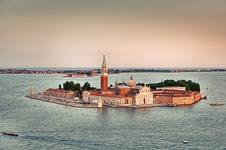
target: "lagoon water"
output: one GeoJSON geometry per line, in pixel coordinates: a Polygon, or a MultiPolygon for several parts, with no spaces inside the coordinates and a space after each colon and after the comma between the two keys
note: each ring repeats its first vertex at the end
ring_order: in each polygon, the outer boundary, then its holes
{"type": "MultiPolygon", "coordinates": [[[[203,100],[192,106],[186,107],[178,107],[172,108],[164,107],[140,109],[118,109],[112,108],[96,109],[74,108],[28,99],[24,97],[28,92],[31,86],[36,92],[40,92],[50,87],[58,87],[58,84],[70,80],[83,84],[85,81],[89,81],[92,86],[99,86],[99,77],[83,78],[65,78],[59,75],[0,75],[0,131],[15,131],[21,136],[17,137],[11,137],[0,134],[0,150],[23,150],[28,149],[32,150],[53,149],[100,149],[104,150],[111,149],[208,149],[226,149],[226,105],[218,107],[211,107],[208,103],[218,102],[222,102],[226,104],[226,73],[212,72],[214,73],[133,73],[133,77],[138,81],[145,82],[158,82],[167,79],[182,79],[191,80],[200,83],[203,95],[207,96],[209,100],[203,100]],[[190,142],[187,144],[183,144],[184,139],[190,142]]],[[[110,75],[110,81],[113,85],[116,79],[120,81],[129,79],[131,74],[118,74],[110,75]]]]}

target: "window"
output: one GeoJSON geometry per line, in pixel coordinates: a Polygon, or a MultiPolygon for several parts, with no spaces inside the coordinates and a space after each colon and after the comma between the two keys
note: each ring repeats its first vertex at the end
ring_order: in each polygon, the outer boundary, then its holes
{"type": "Polygon", "coordinates": [[[125,99],[125,104],[128,104],[128,99],[125,99]]]}

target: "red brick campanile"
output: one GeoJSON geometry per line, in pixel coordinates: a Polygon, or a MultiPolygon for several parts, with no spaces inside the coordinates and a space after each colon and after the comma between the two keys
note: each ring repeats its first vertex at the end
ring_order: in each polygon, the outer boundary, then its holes
{"type": "Polygon", "coordinates": [[[103,93],[107,91],[108,91],[108,69],[106,64],[105,55],[103,55],[103,61],[101,71],[101,78],[100,76],[101,80],[100,78],[101,82],[101,93],[103,93]]]}

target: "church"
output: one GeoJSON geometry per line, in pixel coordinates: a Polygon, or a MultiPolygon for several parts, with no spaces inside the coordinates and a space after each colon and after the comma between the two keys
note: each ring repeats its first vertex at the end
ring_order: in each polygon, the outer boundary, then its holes
{"type": "Polygon", "coordinates": [[[153,93],[149,87],[137,85],[135,81],[131,75],[130,80],[126,83],[120,84],[116,81],[114,86],[109,87],[108,84],[108,69],[106,61],[105,55],[103,55],[103,61],[101,69],[100,80],[100,90],[86,91],[83,92],[83,100],[86,102],[93,103],[97,103],[98,99],[102,98],[101,99],[104,106],[106,106],[119,107],[137,105],[136,106],[146,105],[150,105],[154,103],[153,93]]]}

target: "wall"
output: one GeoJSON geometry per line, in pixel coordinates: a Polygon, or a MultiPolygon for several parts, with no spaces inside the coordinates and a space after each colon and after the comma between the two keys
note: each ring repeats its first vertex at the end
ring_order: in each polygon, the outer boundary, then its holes
{"type": "Polygon", "coordinates": [[[183,96],[179,97],[173,97],[173,104],[176,105],[189,105],[194,103],[195,102],[194,97],[193,95],[189,96],[181,97],[183,96]]]}
{"type": "MultiPolygon", "coordinates": [[[[110,97],[106,96],[101,96],[103,103],[103,104],[117,106],[127,106],[132,105],[132,97],[126,97],[124,98],[120,97],[108,96],[110,97]]],[[[97,101],[99,98],[99,96],[93,95],[91,93],[90,97],[90,101],[93,102],[97,102],[97,101]]]]}
{"type": "Polygon", "coordinates": [[[160,95],[156,95],[154,96],[155,102],[155,103],[160,104],[173,104],[173,97],[171,96],[160,95]]]}

